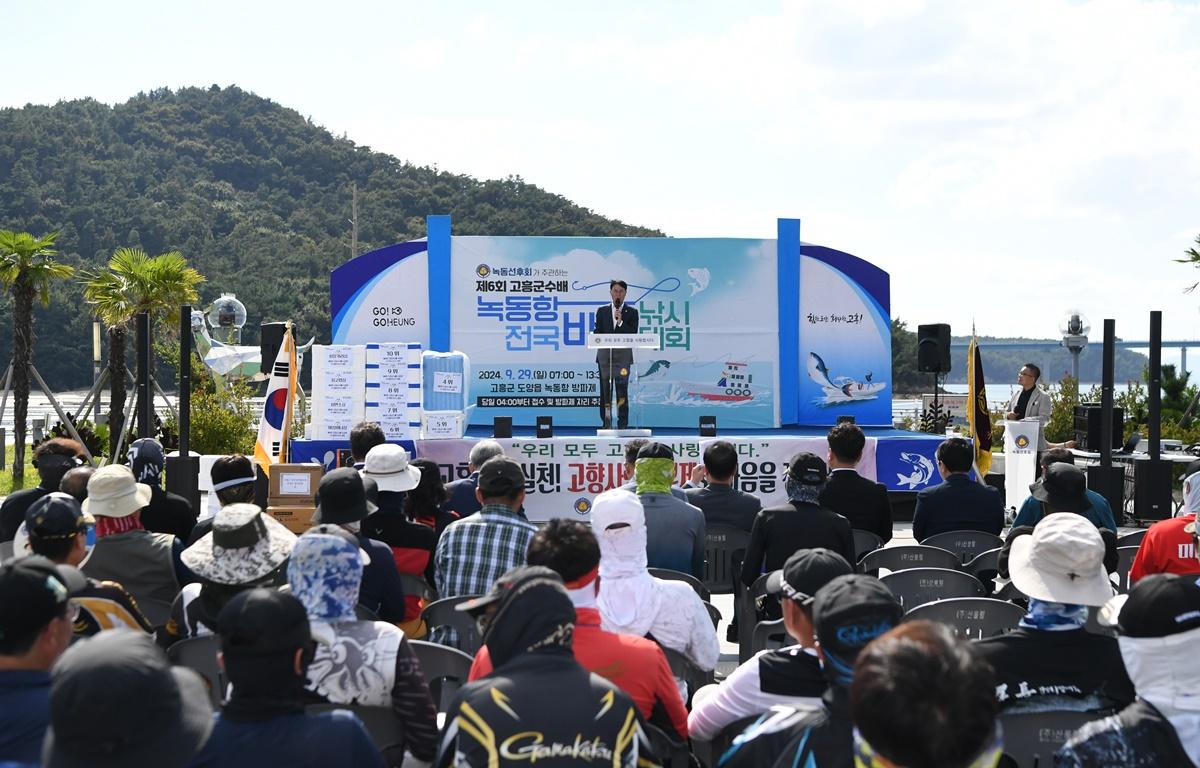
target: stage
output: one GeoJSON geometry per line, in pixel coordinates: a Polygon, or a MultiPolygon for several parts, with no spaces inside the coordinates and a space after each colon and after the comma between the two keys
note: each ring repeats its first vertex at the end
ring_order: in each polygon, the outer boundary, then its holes
{"type": "MultiPolygon", "coordinates": [[[[527,479],[526,512],[532,521],[568,516],[588,519],[593,498],[605,490],[624,484],[624,445],[629,439],[596,437],[593,430],[574,428],[556,429],[554,437],[541,439],[519,434],[499,440],[507,454],[521,463],[527,479]]],[[[765,506],[786,502],[782,478],[791,457],[804,450],[827,457],[826,428],[785,428],[758,432],[722,432],[718,438],[698,438],[693,430],[658,428],[651,439],[666,443],[677,455],[677,481],[683,485],[694,465],[701,463],[703,447],[714,439],[728,440],[736,446],[741,457],[737,484],[740,490],[759,496],[765,506]]],[[[893,429],[865,427],[867,442],[858,473],[884,483],[891,492],[912,493],[941,483],[933,453],[945,437],[893,429]]],[[[476,426],[463,439],[396,441],[416,458],[427,458],[438,464],[446,481],[466,477],[469,449],[477,441],[491,436],[490,431],[476,426]]],[[[348,459],[348,441],[292,440],[291,462],[323,464],[327,470],[348,459]]]]}

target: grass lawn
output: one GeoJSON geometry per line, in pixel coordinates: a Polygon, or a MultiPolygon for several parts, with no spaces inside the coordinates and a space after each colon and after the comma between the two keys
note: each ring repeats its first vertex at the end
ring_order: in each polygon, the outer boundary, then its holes
{"type": "Polygon", "coordinates": [[[33,453],[30,446],[26,444],[23,484],[14,487],[12,478],[11,465],[14,456],[15,446],[5,446],[5,469],[0,470],[0,496],[7,496],[13,491],[36,486],[40,482],[36,470],[32,464],[33,453]]]}

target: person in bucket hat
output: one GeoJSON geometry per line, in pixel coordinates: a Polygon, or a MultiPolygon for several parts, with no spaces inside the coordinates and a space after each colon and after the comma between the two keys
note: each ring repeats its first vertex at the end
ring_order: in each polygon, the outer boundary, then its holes
{"type": "Polygon", "coordinates": [[[1177,766],[1200,765],[1200,678],[1200,667],[1196,663],[1196,649],[1200,639],[1200,586],[1195,575],[1153,574],[1135,583],[1127,595],[1113,596],[1100,612],[1099,625],[1116,628],[1121,653],[1138,698],[1115,715],[1088,723],[1069,738],[1055,757],[1055,767],[1133,768],[1145,765],[1177,766]]]}
{"type": "Polygon", "coordinates": [[[975,642],[978,653],[991,664],[996,674],[996,694],[1001,710],[1015,712],[1051,709],[1085,711],[1113,710],[1134,700],[1133,686],[1125,672],[1116,640],[1085,629],[1090,610],[1105,603],[1114,593],[1104,564],[1105,544],[1098,529],[1087,519],[1076,513],[1056,513],[1043,518],[1030,533],[1011,541],[1008,565],[1013,585],[1029,598],[1028,611],[1013,631],[975,642]]]}
{"type": "Polygon", "coordinates": [[[284,568],[297,536],[254,504],[238,503],[222,507],[213,519],[212,530],[182,552],[182,561],[202,581],[186,584],[172,604],[170,618],[163,630],[163,640],[169,644],[182,639],[216,633],[218,612],[238,593],[259,586],[276,587],[286,582],[284,568]]]}
{"type": "Polygon", "coordinates": [[[152,493],[149,486],[137,482],[129,468],[121,465],[108,465],[98,469],[88,481],[88,496],[81,505],[83,511],[96,518],[96,544],[91,556],[83,567],[84,573],[93,579],[114,581],[123,585],[139,604],[156,603],[166,605],[173,600],[182,584],[195,580],[178,558],[183,545],[169,534],[148,532],[141,523],[140,512],[149,502],[152,493]]]}

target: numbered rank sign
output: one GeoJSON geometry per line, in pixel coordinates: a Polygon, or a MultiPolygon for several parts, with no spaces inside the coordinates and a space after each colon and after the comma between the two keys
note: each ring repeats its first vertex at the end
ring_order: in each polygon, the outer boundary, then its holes
{"type": "Polygon", "coordinates": [[[463,436],[465,424],[465,415],[461,412],[427,412],[422,413],[421,424],[421,438],[427,440],[450,439],[458,439],[463,436]]]}

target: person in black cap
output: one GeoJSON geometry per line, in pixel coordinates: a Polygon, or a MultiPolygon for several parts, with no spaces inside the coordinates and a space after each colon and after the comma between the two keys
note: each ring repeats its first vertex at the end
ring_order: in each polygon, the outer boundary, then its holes
{"type": "Polygon", "coordinates": [[[850,714],[848,689],[852,681],[856,657],[869,642],[899,624],[903,612],[897,600],[883,583],[871,576],[852,574],[839,576],[818,591],[813,602],[812,615],[822,667],[829,684],[819,706],[774,706],[736,738],[718,764],[723,767],[782,765],[791,766],[818,765],[824,768],[853,767],[853,725],[850,714]]]}
{"type": "Polygon", "coordinates": [[[569,765],[598,764],[629,766],[657,765],[636,706],[630,697],[611,682],[583,668],[571,654],[576,611],[559,575],[545,566],[523,566],[504,573],[487,595],[460,604],[457,609],[469,612],[480,625],[495,673],[462,687],[449,707],[435,766],[463,768],[516,764],[525,761],[550,768],[569,765]]]}
{"type": "Polygon", "coordinates": [[[69,566],[57,567],[46,558],[36,555],[8,561],[0,566],[0,763],[11,762],[37,764],[40,759],[43,737],[49,721],[51,679],[49,670],[71,643],[75,605],[70,599],[72,593],[80,591],[87,583],[81,573],[69,566]]]}
{"type": "Polygon", "coordinates": [[[700,688],[693,696],[693,707],[688,719],[688,730],[691,738],[711,740],[730,724],[743,718],[759,715],[774,705],[817,704],[828,685],[818,658],[811,611],[816,592],[836,577],[853,573],[853,568],[841,555],[824,548],[800,549],[788,559],[781,571],[773,572],[767,582],[767,592],[781,597],[783,623],[796,643],[783,648],[764,650],[740,666],[721,683],[700,688]]]}
{"type": "Polygon", "coordinates": [[[295,596],[274,590],[256,589],[236,595],[218,616],[220,645],[219,662],[233,689],[216,721],[210,738],[190,768],[260,768],[264,766],[384,766],[384,761],[357,716],[342,710],[312,714],[305,713],[307,670],[314,656],[315,641],[304,606],[295,596]]]}
{"type": "Polygon", "coordinates": [[[45,768],[183,768],[191,760],[213,731],[213,717],[205,682],[195,671],[182,667],[173,667],[148,635],[128,630],[113,630],[73,645],[55,665],[50,700],[50,725],[41,751],[45,768]]]}
{"type": "Polygon", "coordinates": [[[136,481],[147,484],[151,489],[150,503],[141,511],[141,519],[145,529],[152,532],[170,533],[184,542],[188,541],[197,519],[197,511],[193,510],[189,501],[183,497],[165,490],[160,486],[165,462],[165,458],[162,445],[154,438],[141,438],[130,444],[128,455],[136,481]]]}
{"type": "Polygon", "coordinates": [[[691,574],[699,579],[704,579],[706,528],[704,513],[697,507],[672,495],[676,468],[674,451],[666,444],[655,442],[643,446],[638,453],[634,470],[638,497],[645,512],[647,540],[647,567],[668,569],[691,574]]]}
{"type": "MultiPolygon", "coordinates": [[[[435,554],[438,595],[443,598],[464,595],[478,595],[486,592],[503,573],[526,562],[526,553],[537,528],[517,514],[525,499],[525,477],[520,465],[506,456],[496,456],[484,462],[480,469],[476,493],[482,505],[481,511],[448,525],[438,542],[435,554]]],[[[431,634],[431,640],[452,645],[457,644],[457,634],[452,628],[438,627],[431,634]]]]}
{"type": "MultiPolygon", "coordinates": [[[[26,513],[25,525],[29,549],[32,553],[46,557],[57,565],[79,567],[89,554],[89,539],[94,543],[94,519],[83,512],[78,502],[68,494],[54,491],[35,502],[26,513]]],[[[119,583],[112,581],[100,581],[88,578],[86,587],[76,595],[75,601],[79,607],[78,617],[74,623],[74,634],[78,637],[90,636],[107,629],[126,628],[152,633],[153,627],[131,596],[119,583]]]]}
{"type": "Polygon", "coordinates": [[[1126,595],[1114,596],[1101,611],[1098,623],[1118,629],[1120,650],[1138,698],[1116,715],[1088,723],[1069,738],[1055,757],[1055,766],[1062,768],[1135,768],[1148,765],[1175,766],[1200,765],[1200,682],[1200,666],[1196,662],[1196,650],[1200,637],[1200,586],[1195,575],[1153,574],[1137,582],[1126,595]]]}
{"type": "Polygon", "coordinates": [[[922,490],[918,494],[913,516],[913,537],[919,542],[939,533],[961,530],[976,530],[999,535],[1005,523],[1003,500],[998,489],[975,482],[969,476],[974,460],[974,447],[964,438],[952,437],[939,444],[936,453],[938,469],[944,480],[942,484],[922,490]]]}
{"type": "Polygon", "coordinates": [[[362,530],[362,521],[379,508],[368,499],[363,478],[356,469],[344,467],[332,470],[324,475],[319,483],[316,498],[317,509],[313,519],[314,524],[329,524],[338,525],[355,535],[361,547],[369,555],[370,563],[364,570],[359,598],[360,604],[371,610],[381,620],[393,623],[404,622],[406,609],[404,590],[398,569],[390,547],[365,535],[362,530]]]}
{"type": "Polygon", "coordinates": [[[823,547],[839,554],[850,564],[856,563],[852,529],[847,519],[820,505],[818,500],[827,479],[825,462],[813,453],[801,452],[792,459],[784,478],[789,503],[762,509],[755,518],[742,568],[742,580],[749,587],[764,573],[780,569],[791,555],[799,549],[823,547]]]}
{"type": "Polygon", "coordinates": [[[24,518],[28,507],[39,498],[51,492],[59,490],[61,479],[68,470],[83,464],[83,446],[75,440],[64,438],[53,438],[38,445],[34,451],[33,464],[38,473],[40,481],[38,486],[12,492],[0,505],[0,542],[11,541],[24,518]]]}

